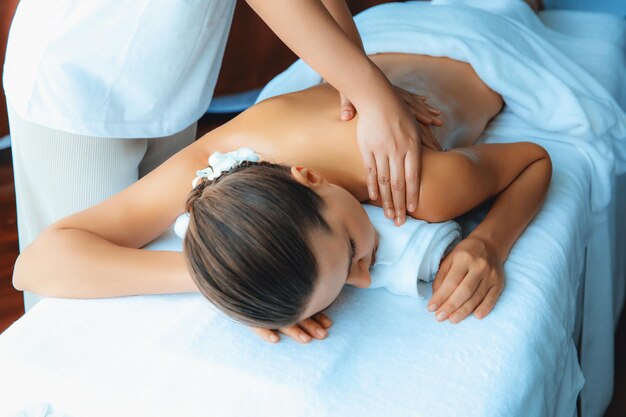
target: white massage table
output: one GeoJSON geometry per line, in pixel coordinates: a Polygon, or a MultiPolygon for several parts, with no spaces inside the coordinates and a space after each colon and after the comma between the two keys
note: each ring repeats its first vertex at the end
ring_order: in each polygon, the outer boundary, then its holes
{"type": "MultiPolygon", "coordinates": [[[[624,297],[625,238],[614,233],[625,228],[624,177],[619,183],[622,193],[605,211],[592,213],[590,206],[591,173],[587,158],[573,146],[541,141],[553,157],[553,181],[544,207],[515,245],[506,264],[507,286],[494,312],[482,321],[470,318],[458,325],[436,322],[426,310],[425,301],[395,296],[381,289],[373,290],[346,288],[328,313],[335,320],[328,339],[303,346],[284,338],[279,345],[268,345],[244,327],[225,319],[198,294],[148,296],[95,300],[44,299],[0,336],[0,415],[46,416],[53,412],[70,417],[123,415],[142,416],[202,415],[225,416],[508,416],[575,416],[580,389],[583,417],[600,417],[612,394],[613,330],[624,297]]],[[[607,16],[551,11],[542,14],[546,23],[563,31],[598,31],[597,36],[621,40],[621,56],[602,56],[603,50],[583,44],[563,45],[570,56],[599,78],[626,109],[626,23],[607,16]]],[[[170,231],[149,246],[155,249],[180,250],[180,241],[170,231]]],[[[489,142],[513,140],[499,135],[497,119],[484,137],[489,142]]]]}

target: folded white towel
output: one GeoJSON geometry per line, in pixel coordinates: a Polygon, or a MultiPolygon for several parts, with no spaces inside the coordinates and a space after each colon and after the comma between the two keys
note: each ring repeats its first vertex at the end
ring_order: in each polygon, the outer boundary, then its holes
{"type": "Polygon", "coordinates": [[[424,295],[423,291],[418,291],[418,281],[431,282],[438,271],[441,260],[460,239],[461,233],[460,227],[454,220],[441,223],[429,223],[425,221],[408,218],[405,224],[400,227],[395,226],[393,222],[385,217],[382,208],[365,204],[363,205],[379,236],[379,245],[376,255],[376,261],[371,270],[372,278],[371,288],[378,288],[382,287],[395,294],[415,297],[424,295]]]}
{"type": "MultiPolygon", "coordinates": [[[[405,224],[400,227],[395,226],[393,222],[385,217],[382,208],[363,203],[363,206],[379,235],[379,244],[376,255],[376,261],[371,270],[372,278],[371,288],[384,288],[395,294],[413,297],[424,296],[424,292],[418,289],[418,280],[424,282],[431,282],[434,278],[443,257],[460,240],[461,234],[460,226],[454,221],[439,223],[429,223],[425,221],[408,218],[405,224]]],[[[174,225],[174,231],[182,240],[188,227],[189,217],[187,212],[178,217],[174,225]]]]}

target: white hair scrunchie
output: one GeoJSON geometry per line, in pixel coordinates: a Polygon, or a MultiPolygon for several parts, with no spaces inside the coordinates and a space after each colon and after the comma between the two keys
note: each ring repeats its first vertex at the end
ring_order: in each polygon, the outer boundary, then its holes
{"type": "MultiPolygon", "coordinates": [[[[240,148],[238,150],[226,153],[214,152],[208,159],[209,167],[196,172],[197,177],[192,182],[192,187],[195,188],[201,179],[205,178],[209,180],[213,180],[219,177],[222,173],[230,170],[235,166],[240,164],[245,161],[258,162],[260,158],[255,152],[248,148],[240,148]]],[[[174,231],[176,235],[183,239],[187,231],[190,217],[188,213],[182,213],[176,220],[174,226],[174,231]]]]}
{"type": "Polygon", "coordinates": [[[196,177],[192,182],[192,186],[194,189],[202,178],[213,180],[219,177],[222,173],[230,170],[234,167],[240,165],[243,161],[258,162],[260,158],[254,151],[248,148],[241,148],[237,150],[225,153],[215,152],[208,157],[208,167],[202,170],[198,170],[196,173],[196,177]]]}

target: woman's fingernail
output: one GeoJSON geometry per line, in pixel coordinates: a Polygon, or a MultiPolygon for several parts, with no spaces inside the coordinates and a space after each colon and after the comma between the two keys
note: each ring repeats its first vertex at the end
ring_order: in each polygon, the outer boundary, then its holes
{"type": "Polygon", "coordinates": [[[437,305],[433,303],[428,306],[428,311],[432,312],[436,310],[437,309],[437,305]]]}
{"type": "Polygon", "coordinates": [[[456,323],[459,321],[460,316],[456,314],[455,314],[451,316],[449,320],[453,323],[457,324],[456,323]]]}
{"type": "Polygon", "coordinates": [[[387,217],[392,218],[393,218],[393,211],[391,209],[387,209],[386,214],[387,212],[387,217]]]}
{"type": "Polygon", "coordinates": [[[437,322],[438,321],[442,321],[446,319],[447,315],[448,314],[444,311],[441,312],[436,315],[437,322]]]}
{"type": "Polygon", "coordinates": [[[411,212],[413,212],[415,209],[415,205],[412,203],[410,203],[408,207],[408,211],[411,212]]]}
{"type": "Polygon", "coordinates": [[[349,118],[351,113],[348,111],[343,111],[342,114],[342,118],[347,119],[345,118],[349,118]]]}
{"type": "Polygon", "coordinates": [[[327,333],[324,329],[318,328],[316,331],[317,335],[321,337],[325,337],[327,334],[327,333]]]}
{"type": "Polygon", "coordinates": [[[310,336],[304,333],[301,333],[299,337],[301,341],[306,342],[310,341],[310,336]]]}
{"type": "Polygon", "coordinates": [[[269,336],[270,341],[274,343],[278,342],[279,340],[278,336],[274,334],[273,334],[269,336]]]}

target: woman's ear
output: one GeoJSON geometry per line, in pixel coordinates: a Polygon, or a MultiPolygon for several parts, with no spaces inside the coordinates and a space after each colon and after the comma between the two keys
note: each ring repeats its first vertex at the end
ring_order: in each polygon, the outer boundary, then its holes
{"type": "Polygon", "coordinates": [[[327,180],[320,173],[312,169],[304,167],[296,166],[291,167],[291,173],[294,178],[301,184],[309,187],[313,187],[325,184],[327,180]]]}

